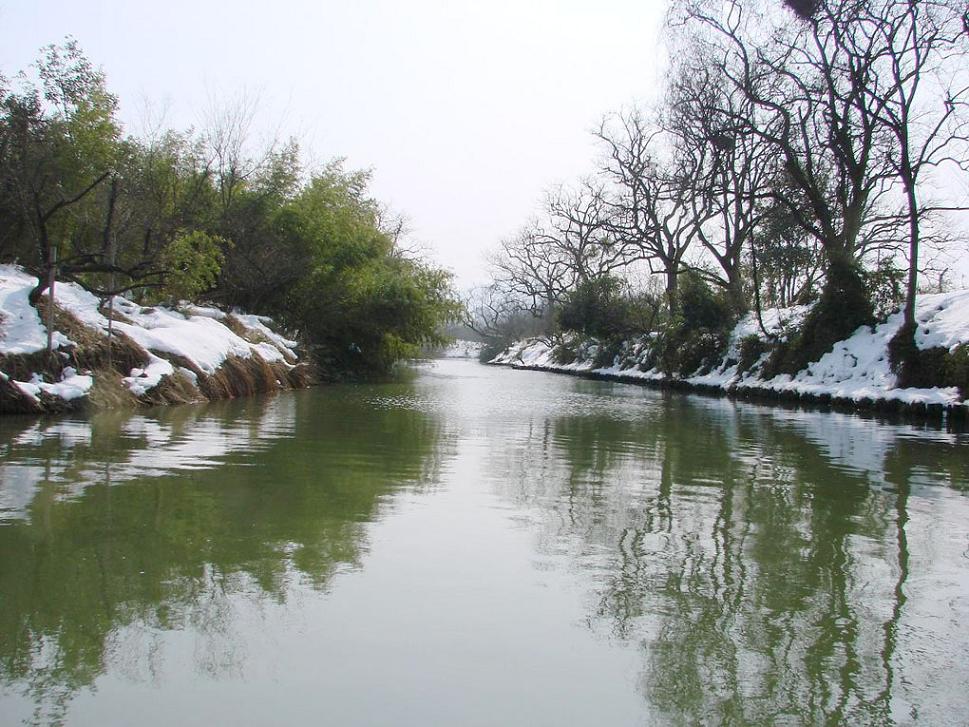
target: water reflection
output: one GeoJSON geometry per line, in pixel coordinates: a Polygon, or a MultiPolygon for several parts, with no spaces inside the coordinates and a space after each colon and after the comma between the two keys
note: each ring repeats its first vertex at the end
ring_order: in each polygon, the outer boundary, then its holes
{"type": "Polygon", "coordinates": [[[72,696],[111,668],[151,681],[164,660],[164,634],[189,630],[201,636],[194,646],[196,671],[220,679],[242,675],[247,634],[240,633],[239,611],[285,601],[292,582],[323,590],[337,570],[356,566],[366,548],[364,523],[372,521],[388,496],[403,487],[424,488],[434,481],[442,447],[439,421],[415,410],[386,409],[364,415],[345,391],[333,389],[323,401],[299,394],[201,407],[177,407],[150,415],[100,415],[89,420],[27,420],[3,433],[2,489],[5,523],[0,524],[0,680],[35,703],[34,722],[56,723],[63,719],[72,696]]]}
{"type": "MultiPolygon", "coordinates": [[[[858,417],[803,413],[738,405],[722,400],[634,394],[616,386],[618,395],[636,400],[636,417],[618,400],[623,416],[591,408],[547,418],[541,431],[519,432],[529,443],[513,453],[495,452],[490,464],[508,497],[542,512],[544,546],[560,549],[589,573],[594,584],[591,625],[621,639],[639,643],[645,660],[639,688],[658,724],[884,724],[924,719],[931,724],[965,708],[962,684],[969,678],[967,641],[938,623],[940,597],[953,612],[951,621],[964,623],[969,611],[965,549],[969,540],[964,499],[956,493],[969,482],[966,439],[952,434],[885,426],[858,417]]],[[[577,386],[602,395],[611,385],[581,381],[577,386]]]]}
{"type": "MultiPolygon", "coordinates": [[[[0,420],[0,680],[36,709],[28,721],[57,723],[71,715],[72,701],[105,684],[105,674],[148,682],[176,701],[184,696],[168,665],[188,663],[207,680],[264,686],[277,700],[281,683],[252,677],[254,655],[277,654],[290,670],[300,657],[275,643],[277,622],[307,617],[349,590],[357,595],[334,606],[324,635],[323,617],[304,628],[313,669],[362,674],[363,691],[329,692],[324,699],[344,716],[359,715],[361,693],[386,702],[385,722],[405,721],[395,678],[402,663],[415,671],[419,705],[452,704],[452,723],[478,720],[482,703],[461,704],[453,679],[490,684],[491,709],[506,703],[527,724],[525,705],[592,700],[617,686],[610,648],[632,653],[632,698],[649,724],[935,724],[957,722],[969,707],[963,686],[969,679],[969,525],[967,437],[836,414],[810,414],[653,392],[633,387],[448,362],[397,384],[323,389],[266,399],[79,420],[0,420]],[[555,669],[520,680],[504,661],[517,645],[533,654],[586,654],[599,660],[585,677],[586,698],[555,669]],[[548,594],[552,572],[579,591],[580,626],[569,620],[566,593],[548,594]],[[421,562],[372,557],[374,542],[421,562]],[[460,629],[464,622],[486,624],[481,639],[460,629]],[[570,642],[573,628],[595,643],[570,642]],[[354,571],[353,589],[336,575],[354,571]],[[512,534],[528,532],[522,552],[512,534]]],[[[592,705],[604,724],[617,724],[614,699],[592,705]]]]}

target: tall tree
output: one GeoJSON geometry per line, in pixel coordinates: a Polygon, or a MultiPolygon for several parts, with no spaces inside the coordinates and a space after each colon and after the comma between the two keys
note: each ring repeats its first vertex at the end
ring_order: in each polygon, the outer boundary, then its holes
{"type": "Polygon", "coordinates": [[[624,247],[636,251],[635,258],[646,261],[652,274],[663,274],[668,303],[671,309],[676,307],[677,282],[687,253],[699,238],[702,227],[716,215],[710,198],[696,182],[707,166],[710,147],[677,144],[675,139],[664,138],[662,126],[649,124],[641,112],[633,111],[605,119],[596,134],[606,148],[606,159],[603,174],[613,187],[611,222],[612,232],[624,247]]]}

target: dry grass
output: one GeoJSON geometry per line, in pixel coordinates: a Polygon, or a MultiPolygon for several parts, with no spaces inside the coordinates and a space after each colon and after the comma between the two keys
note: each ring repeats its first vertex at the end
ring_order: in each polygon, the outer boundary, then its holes
{"type": "MultiPolygon", "coordinates": [[[[84,324],[71,313],[54,303],[54,328],[68,337],[75,344],[62,350],[68,355],[66,359],[62,356],[58,357],[61,361],[60,370],[50,372],[59,376],[64,366],[70,365],[79,370],[102,370],[110,368],[126,377],[133,368],[142,368],[148,364],[149,356],[146,350],[123,333],[115,331],[110,339],[104,332],[84,324]]],[[[49,299],[43,297],[36,307],[46,325],[49,299]]]]}
{"type": "Polygon", "coordinates": [[[100,307],[99,312],[104,316],[114,321],[133,325],[133,322],[116,308],[112,309],[106,303],[100,307]]]}
{"type": "Polygon", "coordinates": [[[88,395],[89,405],[96,409],[107,410],[130,409],[136,408],[139,404],[139,399],[124,385],[122,374],[112,369],[101,369],[93,373],[94,383],[88,395]]]}
{"type": "Polygon", "coordinates": [[[227,327],[234,333],[250,343],[254,344],[267,343],[275,347],[283,356],[287,363],[291,365],[296,364],[298,359],[292,351],[283,346],[278,345],[267,337],[262,331],[248,327],[234,315],[228,314],[222,322],[227,327]]]}
{"type": "Polygon", "coordinates": [[[5,377],[0,376],[0,414],[36,414],[44,412],[42,406],[33,398],[25,394],[9,380],[5,377]]]}
{"type": "Polygon", "coordinates": [[[295,366],[287,370],[286,374],[289,385],[294,389],[301,388],[307,388],[318,383],[319,380],[316,369],[312,364],[306,363],[300,363],[295,366]]]}
{"type": "Polygon", "coordinates": [[[235,398],[273,391],[279,388],[275,371],[264,359],[254,352],[250,358],[242,358],[235,356],[229,356],[214,374],[199,378],[199,387],[209,400],[235,398]]]}
{"type": "Polygon", "coordinates": [[[256,343],[264,341],[265,337],[259,332],[249,328],[240,320],[235,316],[231,314],[227,314],[220,322],[228,328],[234,333],[244,339],[252,343],[256,343]]]}
{"type": "Polygon", "coordinates": [[[139,398],[140,403],[150,406],[195,403],[205,399],[190,377],[181,371],[177,370],[171,375],[163,376],[158,384],[139,398]]]}
{"type": "MultiPolygon", "coordinates": [[[[81,372],[93,372],[94,384],[88,396],[68,402],[43,393],[37,400],[25,394],[10,382],[0,377],[0,413],[31,413],[73,411],[88,405],[96,409],[128,409],[143,405],[181,404],[209,400],[230,399],[292,388],[304,388],[317,382],[314,367],[304,363],[293,365],[297,360],[290,350],[279,349],[290,365],[278,361],[270,363],[254,352],[249,358],[229,356],[214,374],[206,374],[195,364],[184,356],[155,352],[176,366],[192,371],[197,380],[197,385],[183,370],[162,378],[158,385],[141,397],[136,397],[124,384],[123,379],[135,368],[145,368],[150,354],[125,334],[115,331],[111,339],[101,330],[85,325],[78,318],[55,302],[53,312],[55,329],[67,336],[73,343],[48,355],[46,350],[29,354],[0,356],[0,371],[17,380],[28,380],[37,372],[48,381],[60,381],[65,367],[71,366],[81,372]]],[[[248,328],[235,316],[227,315],[223,322],[230,330],[251,343],[272,343],[260,331],[248,328]]],[[[49,299],[41,299],[37,310],[46,325],[49,299]]],[[[131,322],[115,310],[112,317],[118,321],[131,322]]],[[[105,308],[101,313],[113,314],[105,308]]]]}

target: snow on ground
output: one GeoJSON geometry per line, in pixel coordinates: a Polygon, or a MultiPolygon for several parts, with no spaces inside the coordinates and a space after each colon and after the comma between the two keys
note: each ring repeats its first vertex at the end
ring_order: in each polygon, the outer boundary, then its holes
{"type": "MultiPolygon", "coordinates": [[[[126,335],[151,353],[145,369],[135,369],[123,380],[135,395],[141,396],[159,383],[163,376],[172,374],[176,369],[170,362],[154,354],[172,354],[182,357],[206,374],[213,374],[228,357],[251,358],[255,353],[269,363],[296,361],[296,343],[272,331],[264,317],[235,313],[235,317],[262,340],[256,344],[239,336],[223,324],[227,314],[214,308],[186,305],[183,312],[161,306],[145,307],[118,295],[114,300],[114,310],[125,318],[127,322],[114,320],[113,329],[126,335]]],[[[37,279],[16,266],[0,264],[0,354],[6,355],[34,353],[46,349],[47,331],[36,310],[28,303],[28,296],[37,279]]],[[[107,332],[109,320],[99,311],[100,300],[77,284],[60,282],[55,285],[55,302],[91,329],[107,332]]],[[[42,391],[69,400],[86,394],[94,383],[90,376],[67,369],[61,381],[55,383],[43,382],[36,376],[29,382],[14,382],[21,391],[36,398],[42,391]]],[[[68,347],[73,343],[59,331],[55,331],[53,341],[55,348],[68,347]]]]}
{"type": "MultiPolygon", "coordinates": [[[[43,393],[60,398],[65,401],[71,401],[86,395],[93,385],[93,377],[89,375],[80,375],[71,367],[66,367],[64,371],[61,381],[56,383],[45,383],[39,375],[35,373],[29,381],[23,382],[14,380],[13,383],[24,393],[36,399],[43,393]]],[[[5,380],[10,380],[7,375],[0,372],[5,380]]]]}
{"type": "MultiPolygon", "coordinates": [[[[34,353],[45,349],[47,344],[47,332],[36,309],[28,303],[28,295],[38,280],[16,266],[0,265],[0,353],[17,355],[34,353]]],[[[69,340],[59,332],[55,332],[53,340],[54,346],[69,345],[69,340]]]]}
{"type": "Polygon", "coordinates": [[[131,322],[114,322],[115,329],[126,334],[136,342],[150,351],[173,354],[186,358],[207,374],[213,374],[230,355],[249,359],[255,351],[268,362],[285,361],[283,353],[271,343],[251,343],[236,334],[210,315],[199,315],[187,314],[160,306],[144,307],[123,298],[115,298],[115,310],[131,322]]]}
{"type": "MultiPolygon", "coordinates": [[[[684,377],[688,383],[730,390],[761,390],[796,393],[858,402],[864,400],[895,400],[907,403],[940,404],[947,407],[963,404],[960,393],[956,387],[940,387],[928,389],[896,388],[896,376],[890,371],[887,344],[902,325],[902,313],[897,313],[875,327],[862,326],[849,338],[836,344],[833,349],[794,376],[782,375],[769,379],[759,378],[757,366],[744,373],[738,371],[739,346],[744,337],[753,335],[766,339],[755,314],[750,314],[738,323],[731,335],[727,354],[720,366],[707,374],[684,377]]],[[[554,363],[551,343],[540,339],[529,339],[517,343],[494,359],[493,363],[562,371],[581,371],[632,379],[659,380],[668,378],[666,374],[656,369],[643,371],[637,363],[645,359],[649,348],[644,341],[632,348],[632,367],[620,368],[619,363],[603,368],[594,368],[595,345],[581,349],[575,362],[564,365],[554,363]]],[[[916,341],[920,349],[942,346],[950,350],[969,341],[969,290],[949,293],[924,295],[917,300],[916,317],[919,324],[916,341]]],[[[797,308],[764,310],[762,316],[764,326],[771,335],[784,335],[803,320],[810,307],[802,306],[797,308]]]]}

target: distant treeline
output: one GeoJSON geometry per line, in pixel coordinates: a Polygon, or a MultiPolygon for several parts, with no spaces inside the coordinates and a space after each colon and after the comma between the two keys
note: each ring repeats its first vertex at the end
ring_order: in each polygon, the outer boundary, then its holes
{"type": "Polygon", "coordinates": [[[503,242],[493,258],[494,283],[473,293],[468,304],[470,324],[499,344],[528,332],[574,331],[606,341],[662,329],[671,357],[695,331],[722,331],[746,311],[815,302],[781,369],[796,370],[862,325],[901,307],[907,321],[892,346],[894,363],[903,380],[916,363],[914,301],[921,284],[943,285],[944,264],[926,276],[926,250],[937,252],[953,245],[949,214],[965,210],[937,193],[941,190],[965,197],[969,161],[966,107],[969,96],[969,6],[962,0],[691,0],[673,3],[665,27],[671,66],[662,100],[654,106],[606,115],[595,134],[603,150],[598,171],[574,185],[549,191],[543,215],[503,242]]]}
{"type": "Polygon", "coordinates": [[[422,344],[438,342],[442,324],[458,315],[448,273],[407,252],[400,243],[402,223],[369,196],[367,172],[347,171],[338,160],[319,168],[307,168],[295,140],[274,140],[254,150],[249,130],[256,107],[245,99],[212,115],[205,129],[186,131],[157,128],[140,137],[125,133],[117,117],[117,99],[107,88],[105,77],[69,38],[63,45],[46,47],[30,70],[10,79],[0,77],[0,262],[18,262],[41,279],[31,298],[36,304],[52,276],[77,282],[104,298],[121,293],[142,303],[203,299],[273,316],[302,335],[326,375],[383,373],[393,362],[417,352],[422,344]]]}

